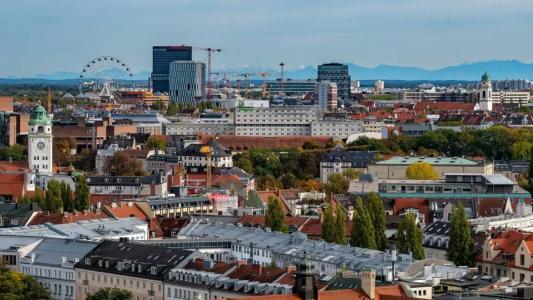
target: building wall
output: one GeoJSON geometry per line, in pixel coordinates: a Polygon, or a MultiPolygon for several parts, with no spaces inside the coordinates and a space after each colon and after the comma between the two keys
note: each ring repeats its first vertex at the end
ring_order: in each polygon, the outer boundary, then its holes
{"type": "Polygon", "coordinates": [[[176,61],[170,63],[169,76],[169,86],[170,100],[178,103],[195,104],[197,100],[199,100],[203,98],[205,94],[206,82],[205,84],[206,72],[206,67],[204,63],[200,62],[194,62],[176,61]]]}
{"type": "MultiPolygon", "coordinates": [[[[368,172],[376,178],[379,179],[407,179],[405,172],[408,166],[409,165],[381,165],[373,164],[368,166],[368,172]]],[[[443,165],[433,166],[433,167],[439,176],[440,180],[444,178],[444,174],[449,173],[470,173],[493,174],[493,164],[481,164],[477,166],[463,166],[443,165]]]]}
{"type": "Polygon", "coordinates": [[[103,288],[116,288],[125,289],[133,293],[133,300],[160,300],[164,299],[163,285],[162,281],[130,276],[126,276],[122,274],[116,274],[89,270],[77,268],[76,271],[77,275],[76,282],[76,300],[84,300],[89,293],[93,293],[103,288]]]}
{"type": "Polygon", "coordinates": [[[20,272],[35,277],[40,284],[48,289],[53,299],[60,300],[64,300],[75,299],[76,287],[76,280],[75,278],[76,274],[71,266],[60,267],[23,262],[20,266],[20,272]]]}

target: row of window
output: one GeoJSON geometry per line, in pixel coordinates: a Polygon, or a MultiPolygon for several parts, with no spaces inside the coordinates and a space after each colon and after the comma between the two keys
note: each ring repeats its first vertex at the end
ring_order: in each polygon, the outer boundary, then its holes
{"type": "MultiPolygon", "coordinates": [[[[41,158],[38,156],[34,156],[33,158],[34,160],[38,160],[41,158]]],[[[48,156],[42,156],[42,160],[48,160],[48,156]]]]}

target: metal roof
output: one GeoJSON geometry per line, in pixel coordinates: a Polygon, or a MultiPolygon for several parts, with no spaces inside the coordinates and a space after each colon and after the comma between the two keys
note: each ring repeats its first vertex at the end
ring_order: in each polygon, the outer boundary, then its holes
{"type": "Polygon", "coordinates": [[[424,162],[428,163],[432,165],[451,165],[470,166],[474,166],[482,164],[479,162],[458,157],[428,157],[420,156],[422,157],[406,156],[395,156],[388,160],[376,162],[377,165],[410,165],[414,163],[420,162],[424,162]]]}

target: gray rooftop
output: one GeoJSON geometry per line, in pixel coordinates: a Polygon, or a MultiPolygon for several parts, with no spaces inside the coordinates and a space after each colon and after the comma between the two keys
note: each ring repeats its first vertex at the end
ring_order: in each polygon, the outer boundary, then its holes
{"type": "MultiPolygon", "coordinates": [[[[295,257],[303,259],[306,253],[311,260],[320,261],[330,263],[339,267],[343,266],[350,270],[358,271],[367,268],[386,268],[391,265],[391,254],[376,250],[367,249],[329,243],[322,241],[308,240],[306,235],[300,232],[296,232],[291,234],[285,234],[277,232],[272,232],[258,228],[242,227],[231,224],[214,223],[203,221],[192,220],[189,224],[180,231],[178,238],[186,239],[205,238],[225,239],[233,241],[238,244],[247,245],[253,243],[254,248],[268,248],[275,253],[295,257]]],[[[398,271],[406,268],[413,261],[409,255],[398,255],[398,260],[396,264],[398,271]]]]}
{"type": "Polygon", "coordinates": [[[62,259],[65,258],[65,261],[73,263],[82,258],[99,244],[97,242],[85,241],[78,241],[70,239],[45,238],[29,253],[28,253],[24,259],[31,259],[32,255],[34,255],[34,263],[36,264],[52,266],[62,266],[62,259]]]}
{"type": "Polygon", "coordinates": [[[417,162],[426,162],[432,165],[446,165],[469,166],[475,166],[481,164],[479,162],[458,157],[425,157],[423,156],[419,157],[409,156],[396,156],[387,160],[376,162],[377,165],[410,165],[417,162]]]}
{"type": "Polygon", "coordinates": [[[4,228],[0,229],[0,236],[14,235],[18,236],[35,237],[53,237],[67,239],[73,239],[100,240],[108,238],[113,238],[118,236],[146,232],[142,227],[147,227],[147,223],[134,217],[116,219],[112,218],[82,221],[68,224],[51,224],[49,223],[38,225],[4,228]]]}

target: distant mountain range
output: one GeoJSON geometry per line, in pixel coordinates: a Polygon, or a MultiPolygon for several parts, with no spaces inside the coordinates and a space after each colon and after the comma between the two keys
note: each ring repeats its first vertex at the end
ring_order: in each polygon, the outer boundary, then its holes
{"type": "MultiPolygon", "coordinates": [[[[492,79],[533,79],[533,64],[524,63],[517,60],[492,60],[480,62],[468,63],[431,70],[417,67],[392,66],[388,65],[379,65],[375,67],[365,67],[350,63],[349,69],[352,79],[363,80],[371,80],[375,79],[390,80],[447,80],[470,81],[477,81],[485,71],[488,71],[492,79]]],[[[214,70],[217,72],[233,74],[264,72],[270,73],[269,79],[279,78],[279,68],[268,68],[252,66],[225,66],[214,70]]],[[[29,78],[8,77],[0,82],[15,82],[19,80],[29,80],[33,81],[46,80],[58,80],[79,79],[79,73],[73,72],[60,71],[48,74],[38,74],[29,78]]],[[[286,70],[285,78],[300,79],[312,79],[317,77],[317,70],[316,66],[303,66],[299,68],[286,70]]],[[[133,74],[132,80],[147,80],[150,75],[150,71],[143,71],[133,74]]],[[[109,69],[98,73],[102,77],[112,77],[117,74],[117,70],[109,69]]],[[[220,75],[219,79],[223,79],[220,75]]]]}

